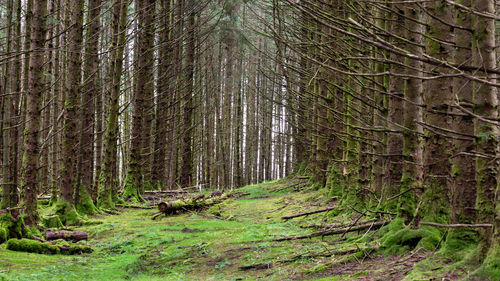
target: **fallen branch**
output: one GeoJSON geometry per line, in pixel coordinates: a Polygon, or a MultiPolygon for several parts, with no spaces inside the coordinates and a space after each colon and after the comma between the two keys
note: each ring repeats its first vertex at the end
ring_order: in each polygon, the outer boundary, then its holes
{"type": "Polygon", "coordinates": [[[432,226],[447,228],[488,228],[493,227],[493,224],[443,224],[431,222],[420,222],[421,225],[425,225],[432,226]]]}
{"type": "Polygon", "coordinates": [[[297,214],[288,216],[284,216],[280,219],[286,220],[298,217],[305,216],[313,214],[325,212],[333,210],[337,208],[338,207],[331,207],[329,208],[323,209],[307,212],[297,214]]]}
{"type": "Polygon", "coordinates": [[[303,235],[290,236],[272,239],[270,241],[285,241],[303,239],[311,238],[316,237],[333,235],[338,234],[342,234],[366,229],[370,228],[371,229],[379,228],[388,223],[388,219],[383,221],[375,222],[357,225],[355,226],[337,229],[317,232],[311,234],[303,235]]]}
{"type": "Polygon", "coordinates": [[[144,194],[148,195],[161,194],[173,194],[188,193],[192,193],[191,191],[185,190],[159,190],[155,191],[144,191],[144,194]]]}
{"type": "Polygon", "coordinates": [[[253,269],[262,270],[269,269],[273,267],[273,263],[262,263],[258,264],[254,264],[242,266],[239,267],[239,270],[243,271],[247,271],[253,269]]]}
{"type": "Polygon", "coordinates": [[[214,219],[226,221],[228,220],[224,218],[219,216],[206,214],[200,213],[196,213],[196,215],[207,218],[212,219],[214,219]]]}
{"type": "Polygon", "coordinates": [[[87,240],[88,238],[87,232],[69,231],[63,230],[59,230],[61,231],[46,231],[45,236],[48,241],[53,240],[63,239],[67,241],[71,241],[75,242],[83,240],[87,240]]]}
{"type": "MultiPolygon", "coordinates": [[[[356,225],[352,223],[336,223],[334,224],[315,224],[299,226],[302,228],[319,228],[327,230],[329,230],[346,227],[356,225]]],[[[375,218],[373,219],[371,219],[360,222],[359,224],[363,224],[375,221],[378,220],[375,218]]]]}
{"type": "Polygon", "coordinates": [[[116,205],[116,206],[125,208],[142,209],[153,209],[156,207],[150,206],[144,206],[128,204],[122,204],[118,203],[114,205],[116,205]]]}

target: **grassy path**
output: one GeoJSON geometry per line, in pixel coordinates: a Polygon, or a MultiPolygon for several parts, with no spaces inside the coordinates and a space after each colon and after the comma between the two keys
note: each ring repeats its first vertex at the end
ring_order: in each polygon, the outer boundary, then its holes
{"type": "MultiPolygon", "coordinates": [[[[294,183],[286,180],[245,187],[239,191],[250,193],[242,198],[230,200],[204,211],[202,215],[191,213],[161,218],[154,221],[149,216],[154,210],[125,209],[120,215],[92,218],[103,223],[79,228],[89,233],[90,238],[87,243],[94,248],[94,253],[80,256],[44,255],[7,251],[4,246],[0,246],[0,280],[378,280],[400,280],[402,270],[390,272],[369,254],[344,256],[331,255],[332,251],[356,252],[365,247],[365,243],[359,242],[364,233],[356,233],[339,241],[339,236],[280,242],[261,242],[265,240],[282,236],[309,233],[301,225],[316,223],[328,215],[324,213],[283,222],[279,217],[333,205],[327,205],[325,195],[317,191],[289,193],[294,183]],[[209,218],[212,214],[225,219],[209,218]]],[[[405,270],[412,267],[411,261],[418,262],[418,253],[406,260],[405,270]]],[[[395,262],[401,260],[388,257],[381,262],[395,262]]],[[[347,221],[352,218],[335,218],[347,221]]]]}

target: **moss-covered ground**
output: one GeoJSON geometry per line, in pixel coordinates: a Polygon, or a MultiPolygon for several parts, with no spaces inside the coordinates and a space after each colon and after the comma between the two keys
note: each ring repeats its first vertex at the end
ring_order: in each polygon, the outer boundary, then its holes
{"type": "Polygon", "coordinates": [[[5,243],[0,246],[0,280],[401,280],[409,276],[425,280],[438,276],[432,273],[438,271],[440,276],[466,276],[468,272],[462,272],[442,259],[438,259],[439,253],[433,253],[420,247],[408,248],[396,255],[383,255],[383,251],[376,251],[381,245],[380,240],[370,238],[378,236],[375,231],[368,232],[364,231],[332,236],[290,241],[275,242],[270,239],[284,236],[309,233],[315,230],[307,226],[324,223],[349,223],[358,218],[360,214],[335,211],[311,215],[286,221],[281,220],[282,216],[333,206],[337,203],[327,198],[327,191],[307,189],[297,178],[249,186],[239,189],[245,196],[227,200],[200,213],[188,213],[151,219],[151,215],[156,210],[134,209],[121,209],[119,215],[98,215],[88,219],[97,223],[71,229],[88,232],[90,239],[86,243],[94,248],[92,253],[73,256],[56,254],[52,255],[7,251],[5,243]]]}

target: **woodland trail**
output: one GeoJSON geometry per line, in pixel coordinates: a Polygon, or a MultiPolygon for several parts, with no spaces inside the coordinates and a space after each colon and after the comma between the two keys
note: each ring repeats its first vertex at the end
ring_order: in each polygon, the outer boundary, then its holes
{"type": "MultiPolygon", "coordinates": [[[[366,242],[368,237],[376,235],[376,230],[370,231],[364,230],[316,238],[277,242],[270,240],[291,235],[302,235],[314,232],[308,226],[328,221],[346,225],[360,219],[357,215],[346,217],[333,210],[287,220],[281,217],[336,206],[334,201],[328,202],[325,191],[307,190],[294,190],[302,185],[296,180],[284,180],[241,188],[239,192],[246,192],[244,197],[229,200],[198,213],[186,213],[152,220],[150,215],[155,210],[125,209],[118,215],[106,215],[91,219],[102,223],[74,229],[89,232],[89,243],[94,249],[94,253],[77,256],[47,255],[13,252],[0,247],[0,280],[403,280],[416,264],[431,254],[420,249],[410,250],[400,256],[384,256],[375,253],[374,249],[380,246],[375,242],[366,242]]],[[[432,276],[445,276],[450,280],[458,280],[459,275],[451,275],[445,272],[446,265],[436,261],[427,270],[429,274],[422,272],[407,278],[428,278],[432,276]]]]}

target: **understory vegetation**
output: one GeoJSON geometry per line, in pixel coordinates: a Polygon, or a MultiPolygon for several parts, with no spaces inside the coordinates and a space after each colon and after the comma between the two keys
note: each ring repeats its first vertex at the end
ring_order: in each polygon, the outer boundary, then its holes
{"type": "Polygon", "coordinates": [[[475,251],[476,245],[474,241],[467,245],[460,244],[443,248],[443,237],[449,233],[430,227],[408,232],[400,219],[395,219],[391,215],[357,212],[352,208],[339,206],[337,199],[329,197],[325,190],[317,190],[305,184],[307,180],[291,178],[283,180],[248,186],[238,189],[239,197],[229,199],[206,210],[152,218],[155,210],[130,208],[122,209],[118,215],[100,215],[90,218],[88,226],[72,227],[72,230],[86,231],[90,238],[81,245],[92,246],[93,252],[74,256],[59,254],[51,255],[9,251],[9,243],[0,246],[0,280],[258,280],[442,280],[458,280],[469,277],[478,270],[476,266],[467,262],[467,256],[475,251]],[[308,235],[321,231],[340,228],[344,229],[339,234],[292,240],[274,241],[281,238],[308,235]],[[385,226],[369,228],[352,232],[345,228],[367,222],[374,225],[379,221],[386,221],[385,226]],[[283,217],[299,214],[305,210],[312,211],[333,208],[329,211],[284,220],[283,217]]]}

